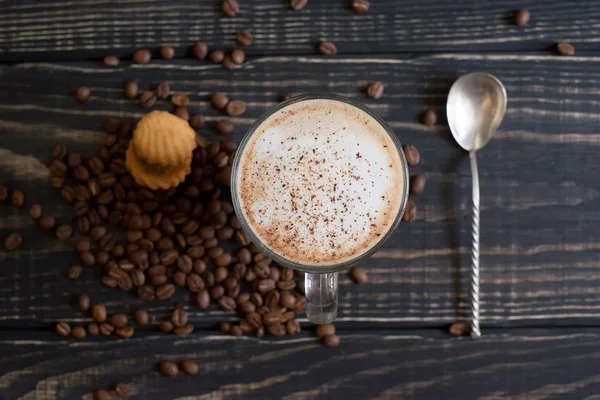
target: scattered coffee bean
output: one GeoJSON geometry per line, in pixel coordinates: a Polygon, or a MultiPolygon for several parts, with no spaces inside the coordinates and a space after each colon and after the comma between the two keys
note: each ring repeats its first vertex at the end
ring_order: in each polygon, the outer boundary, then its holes
{"type": "Polygon", "coordinates": [[[206,58],[208,51],[208,49],[207,44],[201,41],[197,41],[193,46],[192,51],[195,57],[200,60],[204,60],[206,58]]]}
{"type": "Polygon", "coordinates": [[[92,312],[92,318],[97,322],[105,322],[107,319],[107,313],[106,306],[103,304],[97,304],[92,307],[91,314],[92,312]]]}
{"type": "Polygon", "coordinates": [[[123,327],[115,329],[115,332],[119,337],[124,338],[130,338],[134,335],[135,331],[133,327],[129,326],[125,326],[127,327],[123,327]]]}
{"type": "Polygon", "coordinates": [[[160,46],[159,51],[160,56],[165,60],[169,60],[173,59],[175,55],[175,51],[173,47],[169,46],[160,46]]]}
{"type": "Polygon", "coordinates": [[[247,46],[251,45],[253,41],[253,35],[248,31],[241,31],[236,33],[236,40],[240,45],[247,46]]]}
{"type": "Polygon", "coordinates": [[[319,52],[323,55],[330,56],[337,54],[337,48],[333,42],[329,41],[321,41],[318,46],[318,48],[319,52]]]}
{"type": "Polygon", "coordinates": [[[191,375],[196,375],[199,371],[199,367],[197,363],[191,360],[185,360],[181,362],[181,368],[186,374],[191,375]]]}
{"type": "Polygon", "coordinates": [[[170,87],[168,82],[164,81],[162,81],[157,85],[156,90],[156,94],[158,98],[163,99],[167,99],[170,94],[170,87]]]}
{"type": "Polygon", "coordinates": [[[61,160],[67,155],[67,149],[65,145],[61,144],[57,144],[54,149],[52,155],[54,159],[61,160]]]}
{"type": "Polygon", "coordinates": [[[131,385],[126,383],[118,383],[115,388],[115,393],[122,398],[127,398],[131,395],[132,389],[131,390],[131,385]]]}
{"type": "Polygon", "coordinates": [[[160,329],[164,332],[171,332],[174,328],[173,324],[169,321],[162,321],[159,325],[160,329]]]}
{"type": "Polygon", "coordinates": [[[48,231],[52,229],[55,225],[55,221],[54,217],[50,216],[42,216],[39,221],[39,225],[41,229],[48,231]]]}
{"type": "Polygon", "coordinates": [[[237,0],[223,0],[222,3],[222,9],[226,16],[232,17],[236,15],[240,10],[240,8],[237,0]]]}
{"type": "Polygon", "coordinates": [[[105,336],[110,336],[114,331],[114,327],[108,323],[106,322],[99,324],[99,329],[101,334],[105,336]]]}
{"type": "Polygon", "coordinates": [[[467,323],[463,321],[453,323],[449,328],[449,331],[451,335],[456,336],[467,336],[470,332],[470,327],[467,323]]]}
{"type": "Polygon", "coordinates": [[[332,324],[325,324],[321,325],[317,325],[316,330],[316,336],[319,338],[323,338],[327,336],[335,335],[336,329],[335,331],[335,326],[332,324]]]}
{"type": "Polygon", "coordinates": [[[421,194],[424,190],[426,182],[426,179],[424,175],[415,175],[417,176],[412,176],[410,179],[410,193],[413,194],[417,195],[421,194]]]}
{"type": "Polygon", "coordinates": [[[99,325],[96,323],[90,323],[87,327],[87,333],[92,336],[96,336],[100,334],[100,332],[99,325]]]}
{"type": "Polygon", "coordinates": [[[406,222],[411,222],[415,220],[416,218],[416,214],[417,208],[416,210],[416,205],[410,198],[407,202],[402,219],[406,222]]]}
{"type": "Polygon", "coordinates": [[[404,147],[404,152],[406,159],[407,162],[410,166],[419,164],[420,160],[420,154],[417,148],[413,145],[407,145],[405,146],[404,147]]]}
{"type": "Polygon", "coordinates": [[[336,335],[328,335],[323,338],[323,342],[325,346],[330,348],[337,347],[339,346],[340,342],[340,337],[336,335]]]}
{"type": "Polygon", "coordinates": [[[213,107],[220,110],[224,110],[228,103],[229,103],[229,99],[227,95],[224,93],[217,92],[212,94],[210,100],[213,107]]]}
{"type": "Polygon", "coordinates": [[[236,49],[232,51],[231,56],[232,61],[236,64],[239,65],[243,64],[245,60],[245,54],[242,50],[238,49],[236,49]]]}
{"type": "Polygon", "coordinates": [[[75,280],[79,278],[82,270],[82,268],[81,266],[77,264],[72,264],[67,270],[67,276],[71,279],[75,280]]]}
{"type": "Polygon", "coordinates": [[[13,192],[11,196],[11,202],[13,206],[17,207],[21,207],[24,205],[25,201],[25,196],[23,192],[19,190],[13,191],[13,192]]]}
{"type": "Polygon", "coordinates": [[[82,103],[88,101],[91,95],[91,91],[88,87],[84,86],[80,86],[82,87],[77,88],[75,92],[75,97],[78,102],[82,103]]]}
{"type": "Polygon", "coordinates": [[[99,389],[94,392],[94,400],[112,400],[112,396],[109,391],[103,389],[99,389]]]}
{"type": "Polygon", "coordinates": [[[356,284],[364,284],[368,282],[368,277],[366,272],[364,268],[360,267],[354,267],[350,269],[349,274],[350,279],[356,284]]]}
{"type": "Polygon", "coordinates": [[[246,104],[244,101],[240,100],[231,100],[227,105],[225,109],[228,115],[233,116],[238,116],[243,115],[246,111],[246,104]]]}
{"type": "Polygon", "coordinates": [[[427,109],[422,115],[421,120],[422,123],[427,126],[433,126],[436,124],[437,120],[437,116],[435,112],[431,109],[427,109]]]}
{"type": "Polygon", "coordinates": [[[72,328],[71,333],[72,336],[77,339],[81,339],[85,338],[87,334],[86,329],[82,326],[76,326],[72,328]]]}
{"type": "Polygon", "coordinates": [[[165,300],[170,298],[174,295],[175,289],[174,285],[170,284],[166,284],[160,285],[156,290],[156,297],[161,300],[165,300]]]}
{"type": "Polygon", "coordinates": [[[33,204],[30,208],[29,213],[30,217],[34,220],[38,220],[42,215],[42,209],[41,205],[37,204],[33,204]]]}
{"type": "Polygon", "coordinates": [[[191,324],[187,324],[181,327],[175,327],[173,331],[176,335],[187,335],[193,332],[194,328],[191,324]]]}
{"type": "MultiPolygon", "coordinates": [[[[138,85],[138,81],[134,80],[135,81],[127,81],[123,87],[123,93],[125,97],[131,99],[135,99],[138,95],[139,86],[138,85]]],[[[78,165],[82,162],[79,158],[79,164],[76,165],[78,165]]]]}
{"type": "Polygon", "coordinates": [[[186,325],[188,321],[188,313],[182,308],[177,308],[173,313],[171,319],[171,321],[175,327],[180,327],[186,325]]]}
{"type": "Polygon", "coordinates": [[[190,116],[187,107],[177,107],[174,113],[180,118],[186,121],[189,121],[190,116]]]}
{"type": "Polygon", "coordinates": [[[225,55],[223,51],[219,50],[215,50],[211,52],[210,52],[208,56],[209,60],[212,62],[217,64],[222,62],[224,59],[225,55]]]}
{"type": "Polygon", "coordinates": [[[575,47],[569,43],[566,43],[562,42],[564,43],[559,43],[556,45],[556,49],[559,55],[564,56],[573,56],[575,53],[575,47]]]}
{"type": "Polygon", "coordinates": [[[95,264],[96,262],[95,257],[91,252],[87,251],[88,252],[83,252],[79,254],[81,261],[86,265],[91,266],[95,264]]]}
{"type": "Polygon", "coordinates": [[[530,13],[528,9],[522,9],[518,11],[517,11],[514,18],[514,24],[519,27],[523,27],[523,26],[527,25],[530,19],[530,13]]]}
{"type": "Polygon", "coordinates": [[[176,106],[182,107],[186,107],[189,105],[190,101],[189,97],[187,95],[183,94],[174,94],[171,98],[171,102],[176,106]]]}
{"type": "Polygon", "coordinates": [[[141,325],[148,325],[150,322],[150,317],[147,311],[142,309],[136,311],[135,316],[136,323],[140,324],[141,325]]]}
{"type": "Polygon", "coordinates": [[[56,324],[56,328],[55,329],[57,334],[59,334],[61,336],[68,336],[71,332],[71,328],[69,324],[65,322],[60,322],[56,324]]]}
{"type": "Polygon", "coordinates": [[[353,0],[352,3],[352,8],[355,13],[359,14],[363,14],[367,12],[369,8],[370,5],[369,0],[353,0]]]}
{"type": "Polygon", "coordinates": [[[227,135],[233,132],[235,128],[233,122],[227,119],[220,119],[216,121],[216,126],[217,132],[221,135],[227,135]]]}
{"type": "Polygon", "coordinates": [[[144,49],[136,51],[133,55],[133,59],[136,64],[148,64],[151,60],[151,53],[147,50],[144,49]]]}
{"type": "Polygon", "coordinates": [[[17,250],[22,243],[22,238],[20,234],[16,233],[10,233],[6,238],[4,243],[5,247],[6,250],[10,252],[17,250]]]}
{"type": "Polygon", "coordinates": [[[306,6],[308,1],[309,0],[290,0],[290,7],[295,10],[300,10],[306,6]]]}
{"type": "Polygon", "coordinates": [[[384,90],[384,85],[381,81],[370,82],[367,88],[367,93],[370,98],[378,99],[382,97],[384,90]]]}
{"type": "MultiPolygon", "coordinates": [[[[205,124],[205,116],[202,114],[198,113],[193,115],[189,118],[189,123],[192,128],[197,129],[202,128],[205,124]]],[[[201,145],[197,143],[199,147],[207,147],[205,143],[204,146],[199,146],[201,145]]],[[[196,138],[200,137],[201,138],[205,141],[201,136],[197,135],[196,134],[196,138]]]]}
{"type": "Polygon", "coordinates": [[[170,377],[178,376],[179,370],[176,363],[169,361],[165,360],[161,360],[163,361],[160,361],[158,367],[160,372],[164,375],[170,377]]]}
{"type": "Polygon", "coordinates": [[[195,298],[195,303],[197,307],[201,309],[205,309],[209,307],[210,303],[210,296],[208,290],[204,289],[205,290],[202,290],[198,293],[197,294],[195,298]]]}
{"type": "Polygon", "coordinates": [[[151,108],[152,107],[156,104],[157,98],[155,94],[153,92],[149,91],[144,91],[139,95],[138,100],[138,104],[143,107],[147,108],[151,108]]]}
{"type": "Polygon", "coordinates": [[[114,56],[106,56],[103,61],[106,66],[118,66],[120,62],[120,60],[118,57],[114,56]]]}
{"type": "Polygon", "coordinates": [[[112,315],[110,318],[110,323],[113,327],[118,328],[123,328],[127,326],[128,322],[128,318],[126,314],[124,313],[119,313],[112,315]]]}
{"type": "Polygon", "coordinates": [[[65,240],[69,238],[72,234],[72,230],[71,226],[67,225],[62,225],[58,226],[55,233],[59,240],[65,240]]]}
{"type": "Polygon", "coordinates": [[[224,68],[229,69],[233,69],[237,67],[239,65],[235,63],[232,58],[231,55],[226,55],[223,60],[222,64],[224,68]]]}
{"type": "Polygon", "coordinates": [[[79,296],[78,295],[77,303],[78,307],[81,311],[85,311],[89,310],[90,306],[90,298],[87,294],[83,294],[79,296]]]}

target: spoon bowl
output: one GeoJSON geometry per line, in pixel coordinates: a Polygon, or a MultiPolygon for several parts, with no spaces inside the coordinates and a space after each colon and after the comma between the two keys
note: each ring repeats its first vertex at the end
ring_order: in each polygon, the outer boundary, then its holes
{"type": "Polygon", "coordinates": [[[501,122],[505,113],[507,105],[507,97],[506,90],[500,81],[494,76],[487,73],[475,72],[461,76],[452,86],[449,93],[447,103],[447,117],[449,126],[456,141],[462,148],[468,151],[479,150],[487,144],[494,134],[501,122]]]}

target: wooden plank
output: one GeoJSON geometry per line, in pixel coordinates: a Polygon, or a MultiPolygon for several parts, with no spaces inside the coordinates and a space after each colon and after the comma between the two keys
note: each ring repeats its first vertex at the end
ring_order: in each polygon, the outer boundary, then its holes
{"type": "Polygon", "coordinates": [[[600,15],[600,4],[593,0],[565,1],[548,0],[532,2],[517,0],[478,1],[388,0],[373,1],[367,15],[356,15],[348,7],[349,2],[334,0],[310,1],[304,9],[296,12],[290,9],[288,0],[244,0],[239,15],[232,18],[224,17],[219,1],[159,0],[130,0],[108,1],[93,0],[71,1],[8,0],[0,3],[0,60],[69,60],[100,58],[112,54],[127,57],[137,48],[154,49],[163,44],[175,46],[179,57],[184,56],[193,42],[200,39],[208,43],[211,48],[228,49],[235,47],[235,32],[248,29],[255,35],[255,43],[247,49],[251,55],[313,54],[318,40],[334,40],[341,54],[358,54],[409,51],[413,52],[452,51],[549,51],[557,41],[573,42],[579,50],[599,50],[597,19],[600,15]],[[531,9],[531,22],[524,29],[513,26],[512,13],[524,7],[531,9]]]}
{"type": "MultiPolygon", "coordinates": [[[[55,143],[64,142],[71,148],[91,155],[103,136],[101,127],[106,116],[140,117],[146,110],[123,98],[120,88],[125,79],[139,79],[143,88],[168,79],[173,90],[191,94],[191,111],[206,113],[210,126],[201,132],[213,138],[212,124],[220,115],[209,106],[208,95],[218,90],[248,102],[247,114],[233,119],[237,127],[234,136],[238,140],[252,121],[277,102],[281,93],[331,91],[365,102],[390,123],[403,143],[415,143],[421,151],[423,163],[410,171],[428,176],[426,192],[416,199],[419,209],[417,223],[402,224],[383,249],[364,264],[369,268],[370,284],[353,286],[344,275],[340,284],[340,323],[364,327],[370,324],[415,327],[446,324],[466,314],[470,260],[470,173],[466,156],[453,142],[445,124],[444,105],[448,88],[459,74],[480,69],[496,74],[508,87],[509,109],[502,130],[480,154],[482,197],[482,317],[484,326],[518,326],[566,324],[597,324],[600,305],[598,266],[600,251],[597,233],[600,229],[597,151],[600,139],[596,124],[600,116],[596,95],[600,85],[600,58],[566,58],[534,56],[450,54],[407,58],[365,58],[275,57],[254,59],[233,72],[189,61],[110,69],[93,63],[23,64],[0,68],[0,181],[25,190],[30,201],[39,201],[62,221],[71,219],[70,211],[47,185],[44,166],[55,143]],[[365,99],[364,84],[379,79],[386,83],[385,97],[377,101],[365,99]],[[416,122],[421,111],[430,105],[440,113],[439,125],[429,129],[416,122]],[[93,98],[84,106],[75,102],[70,90],[84,84],[92,88],[93,98]]],[[[60,319],[80,320],[87,316],[74,312],[72,293],[88,292],[95,301],[106,301],[112,310],[139,308],[134,296],[100,286],[98,270],[85,270],[80,280],[72,283],[63,273],[72,256],[49,234],[41,233],[25,214],[3,205],[1,235],[17,229],[25,237],[23,248],[15,254],[0,253],[0,326],[47,326],[60,319]]],[[[192,310],[195,325],[215,326],[218,321],[234,316],[192,310]]],[[[151,313],[161,317],[177,302],[187,301],[187,294],[182,292],[171,302],[154,302],[151,313]]],[[[171,109],[163,101],[156,108],[171,109]]]]}
{"type": "Polygon", "coordinates": [[[598,329],[579,331],[571,329],[495,331],[475,341],[468,338],[451,338],[446,334],[430,331],[343,332],[339,348],[325,348],[309,333],[282,340],[230,337],[222,335],[204,334],[181,338],[165,335],[153,335],[126,340],[106,339],[77,341],[56,339],[48,333],[3,333],[0,337],[0,347],[3,361],[0,365],[0,382],[3,398],[20,399],[90,399],[89,392],[99,388],[112,389],[119,382],[131,383],[135,399],[277,399],[300,400],[335,398],[370,399],[428,398],[506,399],[591,398],[600,391],[600,371],[597,346],[600,336],[598,329]],[[161,377],[155,367],[160,359],[180,360],[193,358],[201,366],[198,376],[161,377]]]}

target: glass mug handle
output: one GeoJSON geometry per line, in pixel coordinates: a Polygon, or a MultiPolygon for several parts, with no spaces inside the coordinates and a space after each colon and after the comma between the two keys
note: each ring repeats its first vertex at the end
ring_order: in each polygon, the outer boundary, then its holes
{"type": "Polygon", "coordinates": [[[309,321],[316,324],[327,324],[333,322],[337,316],[338,296],[338,271],[331,273],[305,273],[306,314],[309,321]]]}

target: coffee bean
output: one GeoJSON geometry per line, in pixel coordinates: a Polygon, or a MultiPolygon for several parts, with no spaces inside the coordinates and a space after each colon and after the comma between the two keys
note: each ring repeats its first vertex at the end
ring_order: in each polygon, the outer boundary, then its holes
{"type": "Polygon", "coordinates": [[[175,105],[181,107],[186,107],[189,105],[190,101],[188,96],[184,94],[176,94],[171,97],[171,103],[175,105]]]}
{"type": "Polygon", "coordinates": [[[229,333],[233,336],[241,336],[243,333],[239,325],[234,325],[230,327],[229,333]]]}
{"type": "Polygon", "coordinates": [[[413,145],[408,145],[404,146],[404,152],[408,165],[415,165],[419,164],[420,160],[420,154],[417,148],[413,145]]]}
{"type": "Polygon", "coordinates": [[[3,201],[7,199],[9,194],[9,191],[7,187],[1,184],[0,185],[0,201],[3,201]]]}
{"type": "Polygon", "coordinates": [[[262,294],[264,294],[274,289],[275,287],[275,282],[271,279],[263,279],[259,281],[258,286],[258,291],[262,294]]]}
{"type": "Polygon", "coordinates": [[[424,175],[415,175],[417,176],[412,176],[410,179],[410,193],[413,194],[417,195],[421,194],[424,190],[425,185],[426,183],[426,179],[424,175]]]}
{"type": "Polygon", "coordinates": [[[354,267],[349,270],[349,276],[352,281],[356,284],[364,284],[368,282],[368,277],[366,271],[361,267],[354,267]]]}
{"type": "Polygon", "coordinates": [[[236,64],[239,65],[243,64],[243,63],[245,60],[245,54],[242,50],[238,49],[236,49],[232,51],[230,56],[232,61],[236,64]]]}
{"type": "Polygon", "coordinates": [[[41,205],[37,204],[33,204],[30,208],[29,210],[29,214],[32,219],[34,220],[38,220],[42,215],[42,209],[41,205]]]}
{"type": "Polygon", "coordinates": [[[232,17],[236,15],[240,10],[240,8],[237,0],[223,0],[222,3],[222,9],[225,14],[230,17],[232,17]]]}
{"type": "Polygon", "coordinates": [[[556,45],[556,49],[559,55],[564,56],[573,56],[575,53],[575,47],[569,43],[561,42],[563,43],[559,43],[556,45]]]}
{"type": "Polygon", "coordinates": [[[128,322],[128,318],[126,314],[124,313],[119,313],[112,315],[110,318],[110,322],[113,327],[118,328],[122,328],[127,326],[128,322]]]}
{"type": "Polygon", "coordinates": [[[205,309],[209,307],[210,303],[210,296],[208,290],[205,289],[196,294],[195,301],[196,306],[201,309],[205,309]]]}
{"type": "Polygon", "coordinates": [[[470,332],[470,327],[467,323],[463,321],[453,323],[449,328],[449,331],[451,335],[456,336],[467,336],[470,332]]]}
{"type": "Polygon", "coordinates": [[[201,41],[197,41],[193,46],[192,51],[195,57],[200,60],[204,60],[206,58],[208,51],[208,49],[207,44],[201,41]]]}
{"type": "Polygon", "coordinates": [[[175,327],[181,327],[187,324],[188,320],[188,313],[182,308],[177,308],[173,313],[171,319],[171,321],[175,327]]]}
{"type": "Polygon", "coordinates": [[[437,116],[435,112],[431,109],[427,109],[422,115],[421,120],[422,123],[427,126],[433,126],[436,124],[437,120],[437,116]]]}
{"type": "Polygon", "coordinates": [[[88,101],[91,95],[91,91],[88,87],[84,86],[80,86],[82,87],[77,88],[75,92],[75,97],[78,102],[82,103],[88,101]]]}
{"type": "Polygon", "coordinates": [[[196,375],[199,371],[199,367],[197,363],[191,360],[185,360],[181,362],[181,367],[184,372],[189,375],[196,375]]]}
{"type": "Polygon", "coordinates": [[[81,339],[85,338],[87,334],[86,329],[82,326],[76,326],[72,328],[71,333],[72,336],[77,339],[81,339]]]}
{"type": "Polygon", "coordinates": [[[69,238],[72,234],[72,230],[71,226],[67,225],[62,225],[58,226],[55,233],[59,240],[65,240],[69,238]]]}
{"type": "Polygon", "coordinates": [[[168,82],[164,81],[162,81],[157,85],[156,90],[156,94],[158,98],[163,99],[167,99],[170,94],[170,87],[168,82]]]}
{"type": "Polygon", "coordinates": [[[216,128],[218,133],[222,135],[227,135],[233,132],[235,128],[233,122],[227,119],[218,119],[216,123],[216,128]]]}
{"type": "Polygon", "coordinates": [[[97,323],[90,323],[87,327],[87,333],[92,336],[96,336],[99,335],[100,331],[99,327],[97,323]]]}
{"type": "Polygon", "coordinates": [[[367,93],[370,98],[378,99],[382,97],[384,90],[384,85],[381,81],[370,82],[367,88],[367,93]]]}
{"type": "Polygon", "coordinates": [[[24,205],[25,201],[25,196],[23,192],[19,190],[15,190],[11,195],[11,204],[16,207],[21,207],[24,205]]]}
{"type": "Polygon", "coordinates": [[[120,60],[118,57],[114,56],[106,56],[103,61],[106,66],[118,66],[120,62],[120,60]]]}
{"type": "Polygon", "coordinates": [[[75,280],[79,278],[82,270],[81,266],[77,264],[72,264],[67,270],[67,275],[70,279],[75,280]]]}
{"type": "Polygon", "coordinates": [[[123,398],[128,398],[131,394],[132,390],[130,385],[126,383],[118,383],[115,388],[115,393],[119,396],[123,398]]]}
{"type": "Polygon", "coordinates": [[[530,19],[530,13],[528,9],[522,9],[518,11],[517,11],[514,18],[514,24],[519,27],[523,27],[523,26],[527,25],[530,19]]]}
{"type": "Polygon", "coordinates": [[[226,113],[231,116],[238,116],[243,115],[246,111],[246,104],[244,101],[240,100],[233,100],[228,103],[225,109],[226,113]]]}
{"type": "Polygon", "coordinates": [[[172,297],[175,292],[175,286],[171,284],[167,283],[166,284],[160,285],[156,290],[156,297],[161,300],[166,300],[172,297]]]}
{"type": "Polygon", "coordinates": [[[127,81],[123,87],[123,93],[125,97],[130,99],[134,99],[137,97],[138,93],[138,81],[134,80],[135,81],[127,81]]]}
{"type": "Polygon", "coordinates": [[[224,59],[225,55],[223,51],[219,50],[215,50],[211,52],[210,52],[208,56],[209,60],[213,62],[214,63],[221,63],[224,59]]]}
{"type": "Polygon", "coordinates": [[[5,247],[6,250],[10,252],[15,250],[18,249],[22,242],[22,238],[20,234],[16,233],[10,233],[6,238],[4,243],[5,247]]]}
{"type": "Polygon", "coordinates": [[[103,304],[97,304],[92,307],[91,314],[92,312],[92,318],[97,322],[105,322],[107,318],[107,313],[106,306],[103,304]]]}
{"type": "Polygon", "coordinates": [[[53,160],[50,165],[49,168],[50,175],[63,177],[67,174],[68,169],[67,165],[63,162],[59,160],[53,160]]]}
{"type": "MultiPolygon", "coordinates": [[[[59,189],[63,186],[64,182],[64,178],[61,177],[49,176],[49,183],[51,187],[55,189],[59,189]]],[[[1,192],[0,194],[1,196],[1,192]]]]}
{"type": "Polygon", "coordinates": [[[416,205],[413,201],[409,199],[407,202],[402,219],[406,222],[411,222],[415,220],[416,218],[416,214],[417,210],[416,205]]]}
{"type": "Polygon", "coordinates": [[[185,107],[177,107],[174,112],[174,114],[178,116],[180,118],[186,121],[188,121],[190,117],[188,109],[185,107]]]}
{"type": "Polygon", "coordinates": [[[81,311],[85,311],[89,310],[90,306],[90,298],[87,294],[83,294],[79,296],[78,295],[77,303],[78,307],[81,311]]]}
{"type": "Polygon", "coordinates": [[[316,337],[321,338],[321,339],[327,336],[335,335],[336,330],[334,325],[330,324],[324,324],[322,325],[317,325],[316,330],[316,337]]]}
{"type": "Polygon", "coordinates": [[[295,301],[295,297],[292,293],[285,291],[286,292],[282,292],[280,296],[280,300],[279,304],[284,308],[292,309],[294,307],[295,301]]]}
{"type": "Polygon", "coordinates": [[[292,9],[296,10],[300,10],[306,6],[308,1],[306,0],[290,0],[290,5],[292,9]]]}
{"type": "Polygon", "coordinates": [[[179,370],[176,363],[170,361],[164,360],[163,360],[159,362],[158,367],[159,371],[164,375],[170,377],[178,376],[179,370]]]}
{"type": "Polygon", "coordinates": [[[148,325],[150,322],[150,317],[147,311],[143,309],[140,309],[136,311],[135,316],[136,323],[140,324],[141,325],[148,325]]]}
{"type": "Polygon", "coordinates": [[[189,274],[186,280],[186,285],[189,290],[194,293],[198,293],[202,291],[205,287],[205,283],[203,279],[196,273],[193,273],[189,274]]]}
{"type": "Polygon", "coordinates": [[[221,110],[223,110],[226,106],[229,101],[229,100],[228,96],[224,93],[218,92],[217,93],[213,93],[210,98],[211,104],[214,108],[221,110]]]}
{"type": "Polygon", "coordinates": [[[89,239],[85,238],[83,238],[76,241],[75,246],[75,250],[79,253],[86,252],[90,250],[90,243],[89,239]]]}
{"type": "Polygon", "coordinates": [[[95,258],[95,257],[91,252],[87,251],[88,252],[83,252],[79,254],[81,260],[84,264],[89,266],[94,265],[96,261],[95,258]]]}
{"type": "Polygon", "coordinates": [[[149,51],[144,49],[143,49],[136,51],[133,55],[133,59],[136,64],[148,64],[151,60],[151,55],[149,51]]]}
{"type": "Polygon", "coordinates": [[[100,239],[99,243],[99,247],[106,251],[112,251],[116,245],[116,240],[113,235],[112,233],[107,233],[100,239]]]}
{"type": "Polygon", "coordinates": [[[219,306],[222,311],[234,311],[237,305],[234,299],[230,297],[226,296],[220,298],[218,302],[219,306]]]}
{"type": "Polygon", "coordinates": [[[330,348],[337,347],[339,346],[340,342],[340,337],[336,335],[328,335],[323,338],[323,342],[325,346],[330,348]]]}
{"type": "Polygon", "coordinates": [[[125,338],[129,338],[133,336],[135,332],[134,328],[130,326],[125,326],[127,327],[117,328],[115,331],[116,334],[120,337],[125,338]]]}
{"type": "Polygon", "coordinates": [[[71,328],[69,324],[65,322],[60,322],[56,324],[56,328],[55,329],[57,334],[59,334],[61,336],[68,336],[71,332],[71,328]]]}
{"type": "Polygon", "coordinates": [[[223,60],[222,64],[224,68],[229,69],[233,69],[237,67],[239,65],[235,63],[232,58],[231,55],[226,55],[223,60]]]}
{"type": "Polygon", "coordinates": [[[323,55],[330,56],[337,54],[337,48],[333,42],[329,41],[321,41],[318,46],[318,48],[319,52],[323,55]]]}
{"type": "Polygon", "coordinates": [[[52,155],[53,158],[59,160],[63,159],[67,154],[67,149],[65,145],[61,144],[57,144],[54,149],[52,155]]]}
{"type": "Polygon", "coordinates": [[[205,272],[206,268],[206,263],[204,260],[198,259],[193,261],[193,269],[195,273],[201,274],[205,272]]]}
{"type": "Polygon", "coordinates": [[[99,324],[99,329],[101,334],[105,336],[110,336],[114,331],[114,327],[108,323],[106,322],[99,324]]]}
{"type": "Polygon", "coordinates": [[[175,51],[173,47],[167,46],[160,46],[159,51],[160,56],[165,60],[169,60],[173,59],[175,55],[175,51]]]}
{"type": "Polygon", "coordinates": [[[236,40],[240,45],[247,46],[251,45],[253,41],[253,35],[248,31],[241,31],[236,33],[236,40]]]}
{"type": "Polygon", "coordinates": [[[154,93],[150,91],[144,91],[139,95],[138,100],[138,104],[143,107],[148,108],[152,107],[156,104],[157,99],[154,93]]]}
{"type": "Polygon", "coordinates": [[[112,399],[112,395],[108,391],[103,389],[99,389],[94,392],[94,400],[110,400],[112,399]]]}

